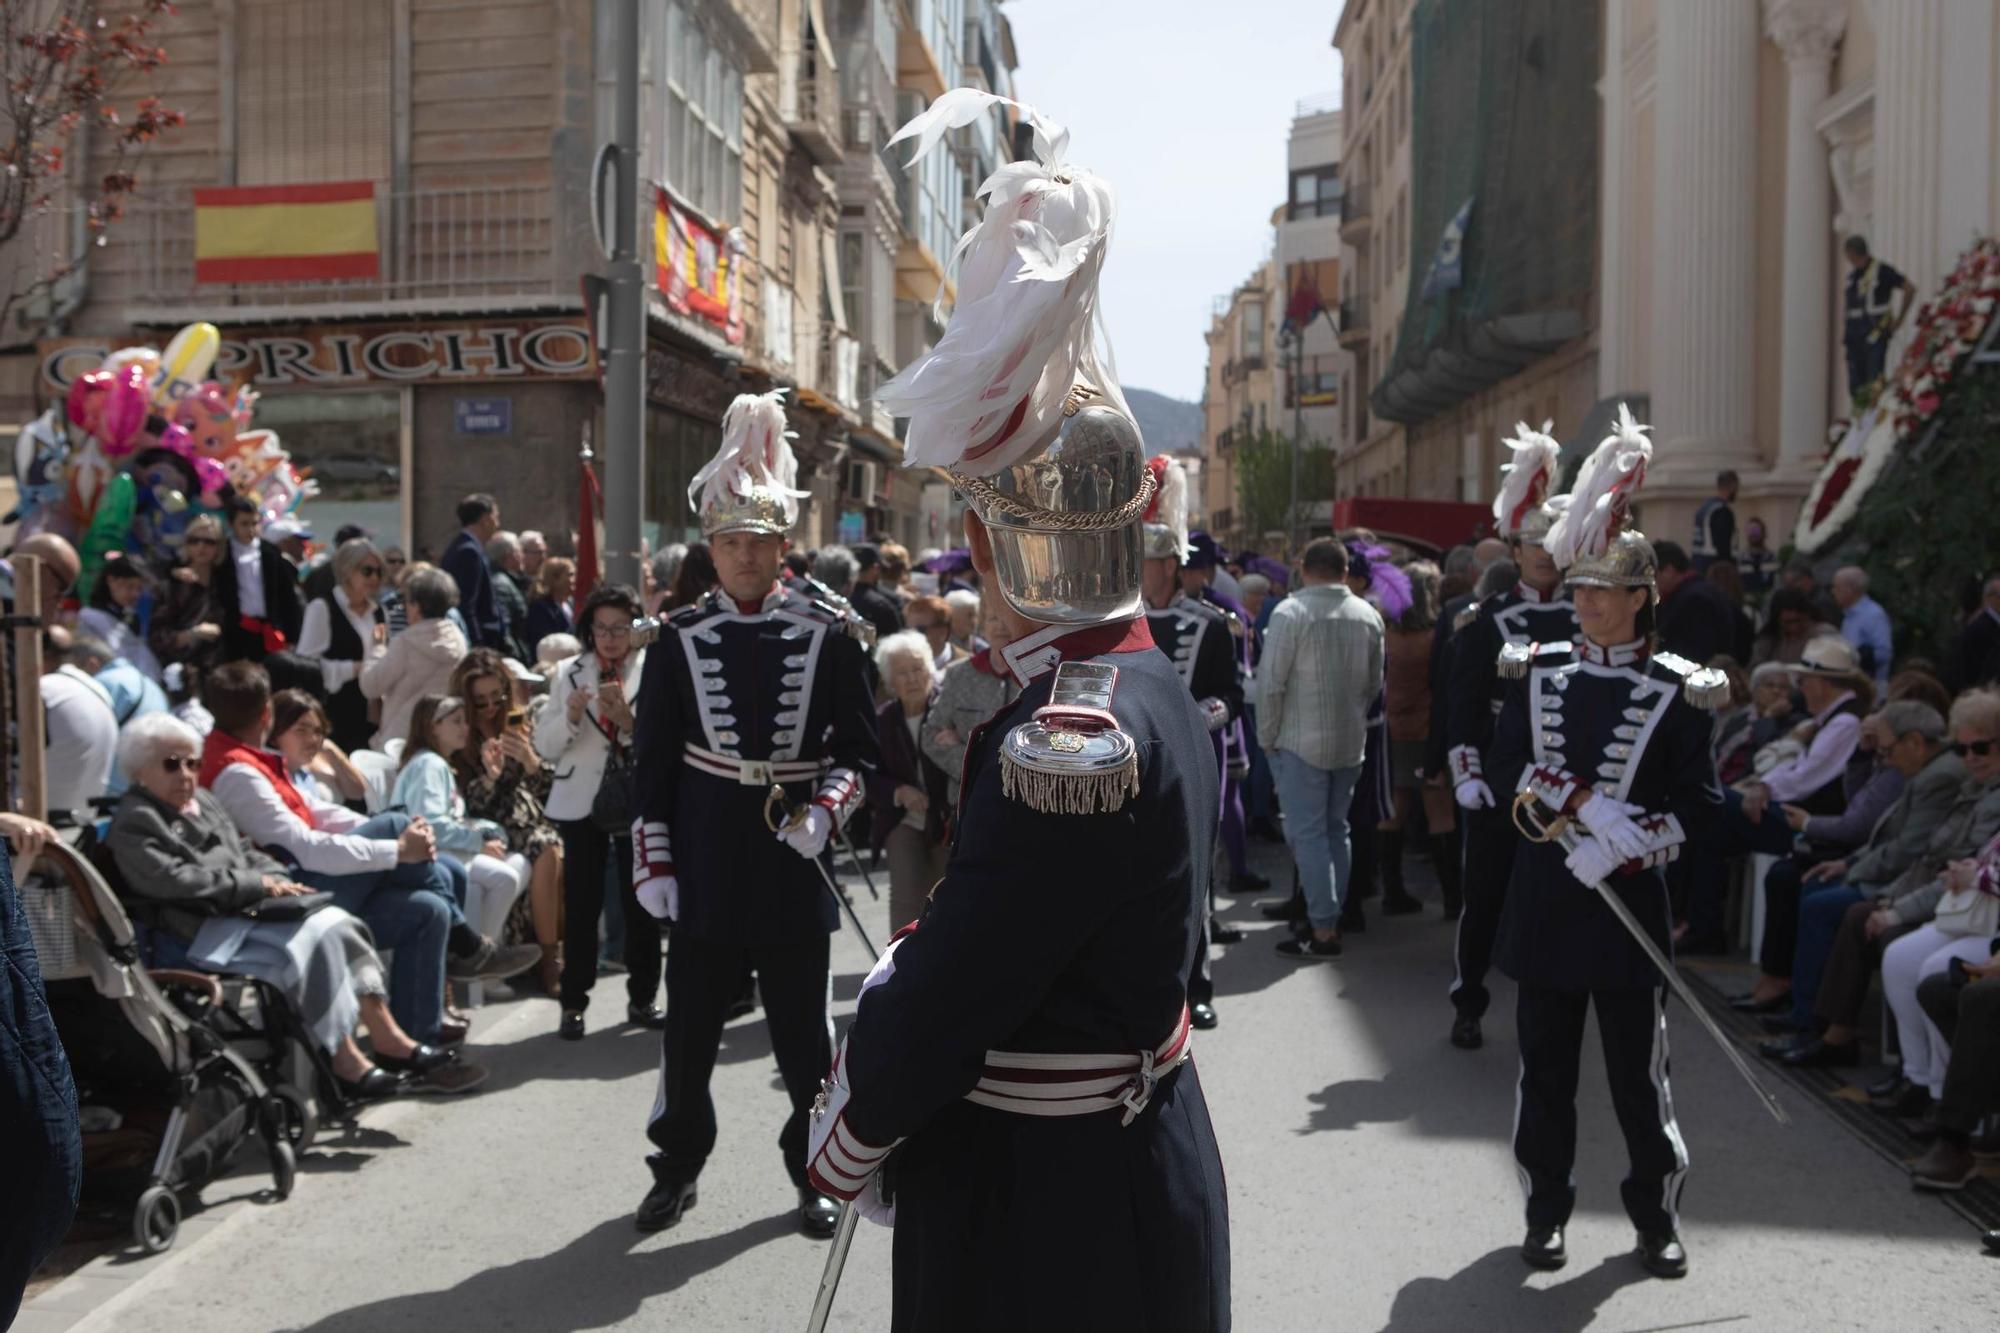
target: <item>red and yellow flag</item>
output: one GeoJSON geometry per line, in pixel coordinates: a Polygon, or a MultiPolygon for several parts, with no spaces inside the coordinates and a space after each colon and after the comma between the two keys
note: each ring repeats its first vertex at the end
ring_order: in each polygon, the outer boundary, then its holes
{"type": "Polygon", "coordinates": [[[199,284],[377,277],[380,269],[374,182],[360,181],[277,186],[203,188],[195,190],[195,279],[199,284]]]}

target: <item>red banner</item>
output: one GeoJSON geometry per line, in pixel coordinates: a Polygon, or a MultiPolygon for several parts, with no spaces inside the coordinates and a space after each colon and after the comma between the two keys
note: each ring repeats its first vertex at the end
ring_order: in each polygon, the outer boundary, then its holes
{"type": "Polygon", "coordinates": [[[664,189],[656,189],[655,241],[656,281],[670,308],[677,314],[699,318],[717,327],[731,344],[740,344],[744,336],[744,319],[741,292],[741,269],[745,245],[740,231],[732,228],[725,232],[707,226],[671,198],[664,189]]]}

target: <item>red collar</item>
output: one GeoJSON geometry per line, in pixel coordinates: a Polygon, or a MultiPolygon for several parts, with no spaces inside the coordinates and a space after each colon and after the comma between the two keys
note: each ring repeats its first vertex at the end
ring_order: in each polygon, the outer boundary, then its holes
{"type": "Polygon", "coordinates": [[[787,596],[787,589],[782,582],[774,582],[772,588],[757,602],[748,602],[737,599],[723,589],[717,588],[718,599],[742,615],[752,616],[764,613],[787,596]]]}
{"type": "Polygon", "coordinates": [[[1061,661],[1086,659],[1109,653],[1137,652],[1153,647],[1155,643],[1145,616],[1141,614],[1128,619],[1080,626],[1051,625],[1036,633],[1009,645],[1001,651],[1018,684],[1025,688],[1042,675],[1052,671],[1061,661]]]}
{"type": "MultiPolygon", "coordinates": [[[[972,654],[972,669],[980,673],[999,678],[1012,674],[993,665],[993,655],[991,650],[972,654]]],[[[1001,650],[1004,656],[1005,649],[1001,650]]]]}

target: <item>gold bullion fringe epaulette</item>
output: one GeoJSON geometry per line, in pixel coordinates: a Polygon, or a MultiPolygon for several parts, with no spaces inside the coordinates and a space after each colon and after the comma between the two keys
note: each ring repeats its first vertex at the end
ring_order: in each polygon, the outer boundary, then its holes
{"type": "Polygon", "coordinates": [[[1683,678],[1683,694],[1689,704],[1707,711],[1715,711],[1726,705],[1730,697],[1730,687],[1727,675],[1718,669],[1703,667],[1689,659],[1673,653],[1662,652],[1654,654],[1652,660],[1672,671],[1683,678]]]}
{"type": "Polygon", "coordinates": [[[1013,728],[1000,746],[1002,794],[1044,814],[1087,814],[1116,812],[1140,789],[1137,746],[1117,725],[1110,708],[1118,669],[1101,663],[1065,662],[1058,665],[1048,702],[1036,710],[1033,719],[1013,728]]]}

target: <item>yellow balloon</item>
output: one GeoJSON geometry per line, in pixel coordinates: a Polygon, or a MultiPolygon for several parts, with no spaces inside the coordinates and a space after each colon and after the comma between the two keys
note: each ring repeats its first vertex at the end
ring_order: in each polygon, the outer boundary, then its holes
{"type": "Polygon", "coordinates": [[[157,407],[168,407],[205,380],[216,359],[220,341],[219,330],[212,323],[198,322],[184,327],[172,340],[160,357],[159,367],[152,380],[152,401],[157,407]]]}

